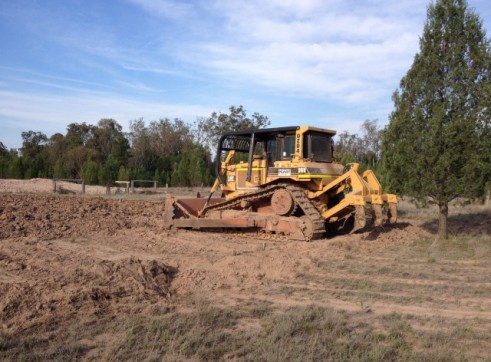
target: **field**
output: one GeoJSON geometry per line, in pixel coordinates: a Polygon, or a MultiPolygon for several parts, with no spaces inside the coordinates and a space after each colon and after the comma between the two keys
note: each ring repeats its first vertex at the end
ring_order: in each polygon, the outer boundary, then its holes
{"type": "MultiPolygon", "coordinates": [[[[83,196],[50,192],[50,180],[34,180],[15,183],[0,179],[0,360],[14,361],[121,360],[158,361],[164,360],[313,361],[323,360],[386,361],[491,361],[491,207],[481,205],[455,206],[450,209],[450,240],[435,242],[437,215],[434,209],[420,210],[403,201],[400,206],[400,222],[395,226],[311,242],[271,241],[225,234],[190,231],[167,232],[163,230],[163,194],[97,195],[95,191],[83,196]]],[[[180,194],[189,190],[171,190],[180,194]]]]}

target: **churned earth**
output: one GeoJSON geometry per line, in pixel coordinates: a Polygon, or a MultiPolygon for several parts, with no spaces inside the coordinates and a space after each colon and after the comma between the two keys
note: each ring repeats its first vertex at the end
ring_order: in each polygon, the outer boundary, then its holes
{"type": "MultiPolygon", "coordinates": [[[[406,358],[489,360],[491,346],[491,211],[488,207],[458,208],[450,217],[452,238],[444,243],[435,241],[436,215],[402,204],[399,224],[353,234],[307,242],[265,240],[233,234],[192,231],[164,231],[164,195],[62,195],[51,192],[51,181],[36,179],[29,182],[1,180],[0,185],[0,359],[109,360],[114,359],[145,360],[270,359],[273,352],[256,342],[270,333],[268,321],[282,314],[315,307],[334,314],[345,321],[346,333],[340,331],[335,342],[344,349],[326,351],[313,346],[311,360],[377,356],[386,360],[406,358]],[[149,335],[161,335],[149,327],[156,320],[169,323],[179,316],[196,314],[199,323],[186,328],[193,331],[210,323],[201,321],[203,305],[219,312],[214,318],[229,313],[233,321],[214,327],[224,332],[209,344],[189,345],[190,335],[182,341],[177,337],[152,340],[149,335]],[[350,354],[350,341],[368,335],[381,337],[360,345],[364,354],[350,354]],[[393,344],[393,330],[396,326],[404,343],[403,347],[393,344]],[[124,349],[135,337],[147,341],[138,347],[124,349]]],[[[294,330],[288,338],[311,333],[309,329],[294,330]]],[[[275,355],[294,360],[291,355],[275,355]]],[[[280,343],[281,337],[267,345],[280,343]]]]}

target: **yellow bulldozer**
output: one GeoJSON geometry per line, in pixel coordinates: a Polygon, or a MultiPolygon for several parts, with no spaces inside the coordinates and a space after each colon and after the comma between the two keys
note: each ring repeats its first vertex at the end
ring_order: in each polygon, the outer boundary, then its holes
{"type": "Polygon", "coordinates": [[[374,226],[397,222],[397,195],[384,193],[381,184],[371,169],[359,174],[359,164],[344,166],[333,159],[333,139],[336,131],[308,126],[286,127],[230,132],[221,136],[217,149],[216,180],[208,197],[177,199],[168,195],[165,206],[165,225],[167,229],[182,228],[212,230],[232,230],[239,233],[252,233],[261,237],[309,241],[321,238],[327,233],[350,233],[367,226],[367,209],[371,209],[368,216],[374,226]],[[221,197],[212,197],[220,189],[221,197]]]}

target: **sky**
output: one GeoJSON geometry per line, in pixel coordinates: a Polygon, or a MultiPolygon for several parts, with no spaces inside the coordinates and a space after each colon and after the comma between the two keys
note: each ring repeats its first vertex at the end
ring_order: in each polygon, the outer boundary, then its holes
{"type": "MultiPolygon", "coordinates": [[[[0,0],[0,141],[8,148],[21,148],[23,131],[42,132],[49,137],[56,133],[65,134],[69,123],[96,124],[102,118],[113,118],[128,132],[130,121],[142,118],[147,122],[176,117],[192,124],[199,117],[208,117],[213,112],[227,113],[230,106],[243,105],[249,116],[256,112],[268,117],[272,126],[310,125],[357,134],[363,121],[377,119],[380,127],[386,125],[393,106],[392,95],[411,65],[418,50],[429,0],[102,0],[0,0]]],[[[479,15],[489,38],[491,33],[491,5],[488,0],[468,0],[469,7],[479,15]]]]}

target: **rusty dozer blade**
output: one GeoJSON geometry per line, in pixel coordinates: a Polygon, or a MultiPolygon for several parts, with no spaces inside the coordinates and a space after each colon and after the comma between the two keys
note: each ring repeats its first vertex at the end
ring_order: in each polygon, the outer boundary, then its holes
{"type": "Polygon", "coordinates": [[[206,217],[200,217],[199,213],[205,204],[212,205],[224,200],[220,198],[213,198],[209,200],[200,198],[194,199],[178,199],[167,197],[165,207],[165,229],[179,228],[198,229],[240,229],[246,231],[254,231],[274,235],[279,235],[291,240],[308,241],[313,237],[312,232],[312,227],[306,219],[294,217],[284,217],[276,215],[240,210],[230,210],[214,211],[207,214],[206,217]]]}
{"type": "Polygon", "coordinates": [[[165,202],[165,212],[164,214],[165,228],[169,229],[173,227],[176,220],[187,219],[197,219],[200,212],[206,204],[211,205],[224,201],[224,198],[214,198],[210,199],[200,198],[189,198],[177,199],[168,195],[165,202]]]}

